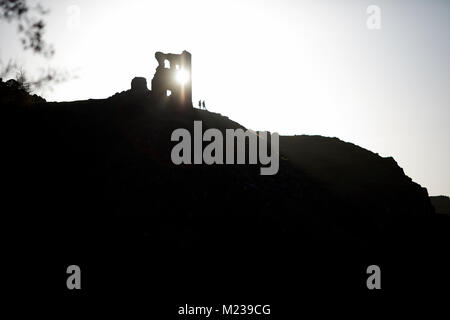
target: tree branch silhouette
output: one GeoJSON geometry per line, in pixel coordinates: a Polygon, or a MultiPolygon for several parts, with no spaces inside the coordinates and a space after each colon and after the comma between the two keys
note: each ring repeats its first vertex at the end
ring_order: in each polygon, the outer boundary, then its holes
{"type": "Polygon", "coordinates": [[[42,17],[49,12],[40,5],[30,6],[27,0],[0,0],[0,19],[3,19],[10,23],[16,22],[18,26],[18,32],[20,36],[20,41],[24,49],[27,50],[31,49],[34,53],[41,54],[48,58],[54,56],[54,48],[43,39],[43,35],[45,32],[45,23],[42,17]]]}
{"type": "MultiPolygon", "coordinates": [[[[54,56],[55,51],[52,45],[47,43],[43,37],[46,29],[46,25],[43,16],[50,12],[39,4],[31,6],[27,0],[0,0],[0,18],[10,23],[17,23],[19,40],[24,50],[29,50],[46,58],[50,58],[54,56]]],[[[11,58],[4,66],[0,59],[0,79],[15,73],[15,79],[21,86],[25,90],[30,93],[37,90],[41,90],[45,87],[49,87],[53,84],[57,84],[73,78],[68,71],[52,68],[42,69],[39,76],[31,79],[22,67],[11,58]]]]}

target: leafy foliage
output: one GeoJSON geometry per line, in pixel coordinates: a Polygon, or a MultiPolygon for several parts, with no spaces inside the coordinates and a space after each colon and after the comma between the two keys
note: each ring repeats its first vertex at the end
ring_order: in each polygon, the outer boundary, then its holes
{"type": "Polygon", "coordinates": [[[3,19],[9,22],[16,22],[18,26],[18,31],[20,35],[20,40],[24,49],[29,51],[29,49],[38,54],[41,54],[46,57],[50,57],[54,55],[54,50],[52,46],[45,42],[43,35],[45,31],[45,22],[41,17],[49,12],[39,4],[31,7],[26,0],[0,0],[0,19],[3,19]]]}

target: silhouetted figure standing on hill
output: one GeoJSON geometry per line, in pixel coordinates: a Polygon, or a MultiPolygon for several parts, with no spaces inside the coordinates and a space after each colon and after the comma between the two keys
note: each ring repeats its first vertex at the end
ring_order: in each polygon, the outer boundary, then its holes
{"type": "Polygon", "coordinates": [[[202,100],[204,101],[200,100],[199,99],[198,104],[199,109],[203,109],[206,110],[206,105],[204,100],[202,100]]]}

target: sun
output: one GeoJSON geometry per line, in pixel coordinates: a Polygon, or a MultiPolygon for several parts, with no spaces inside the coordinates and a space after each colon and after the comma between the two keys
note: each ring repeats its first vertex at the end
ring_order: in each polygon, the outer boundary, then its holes
{"type": "Polygon", "coordinates": [[[186,70],[182,69],[181,69],[176,72],[176,80],[179,84],[183,85],[187,83],[189,80],[189,74],[186,70]]]}

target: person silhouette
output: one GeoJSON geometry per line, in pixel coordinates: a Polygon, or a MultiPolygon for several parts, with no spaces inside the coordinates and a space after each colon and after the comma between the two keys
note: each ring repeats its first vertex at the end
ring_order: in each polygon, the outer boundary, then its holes
{"type": "Polygon", "coordinates": [[[201,101],[200,99],[198,102],[198,107],[201,109],[202,108],[201,101]]]}
{"type": "Polygon", "coordinates": [[[205,102],[203,99],[202,106],[205,111],[206,109],[205,102]]]}

